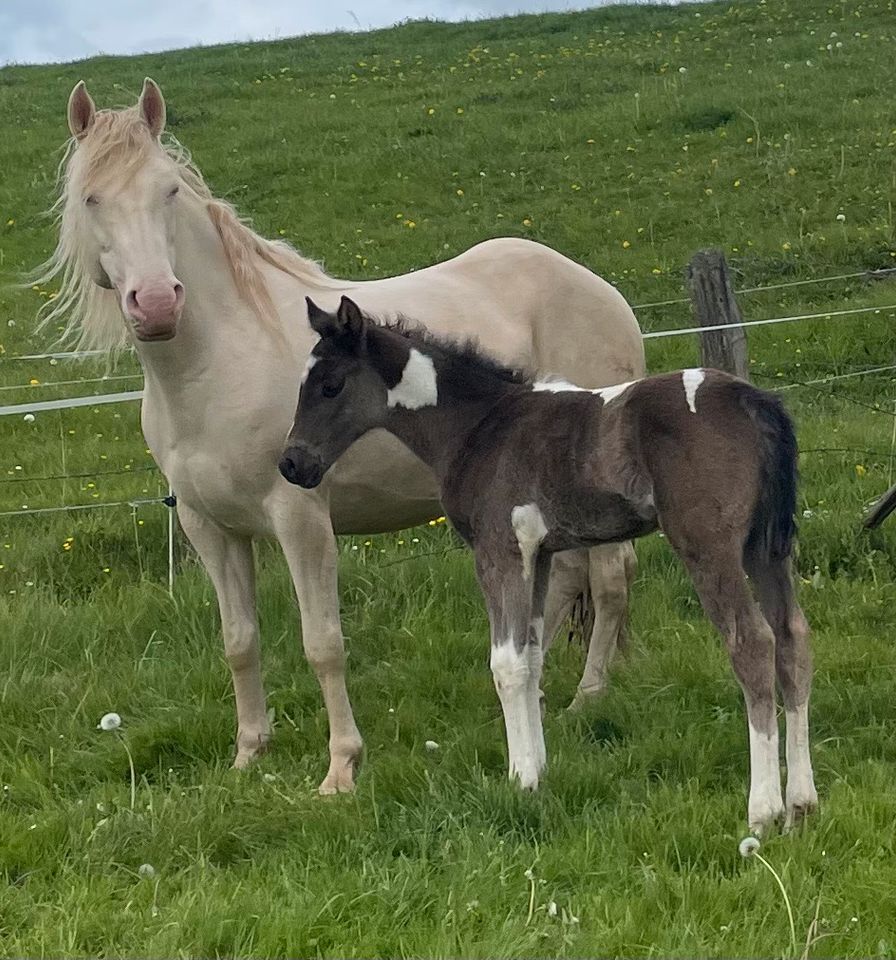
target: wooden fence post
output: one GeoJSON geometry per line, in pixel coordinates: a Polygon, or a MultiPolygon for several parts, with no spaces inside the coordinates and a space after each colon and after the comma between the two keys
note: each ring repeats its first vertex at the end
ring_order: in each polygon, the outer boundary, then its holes
{"type": "Polygon", "coordinates": [[[714,326],[720,324],[733,324],[729,329],[709,330],[700,334],[701,358],[704,366],[723,370],[745,379],[749,379],[749,364],[745,329],[739,325],[742,319],[735,297],[729,269],[723,253],[719,250],[708,249],[696,252],[687,267],[687,278],[695,323],[701,326],[714,326]]]}

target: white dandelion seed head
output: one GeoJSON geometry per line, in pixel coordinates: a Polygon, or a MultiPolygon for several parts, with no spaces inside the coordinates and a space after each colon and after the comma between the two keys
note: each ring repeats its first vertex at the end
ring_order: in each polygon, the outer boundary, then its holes
{"type": "Polygon", "coordinates": [[[427,751],[434,752],[440,749],[439,743],[433,740],[426,740],[424,745],[427,751]]]}
{"type": "Polygon", "coordinates": [[[33,423],[35,420],[35,416],[31,413],[26,413],[23,418],[24,422],[29,423],[33,423]]]}
{"type": "Polygon", "coordinates": [[[141,877],[150,879],[156,876],[156,870],[150,863],[144,863],[139,866],[137,871],[139,876],[141,877]]]}
{"type": "Polygon", "coordinates": [[[111,712],[104,715],[101,719],[98,725],[98,729],[105,731],[112,731],[121,727],[122,721],[120,715],[114,712],[111,712]]]}
{"type": "Polygon", "coordinates": [[[738,847],[739,852],[742,857],[748,858],[758,851],[761,845],[759,840],[755,837],[749,836],[741,840],[738,847]]]}
{"type": "Polygon", "coordinates": [[[534,874],[532,868],[527,868],[524,873],[525,878],[530,881],[534,879],[534,874]]]}
{"type": "Polygon", "coordinates": [[[839,212],[836,216],[836,220],[839,222],[845,222],[846,218],[845,214],[839,212]]]}

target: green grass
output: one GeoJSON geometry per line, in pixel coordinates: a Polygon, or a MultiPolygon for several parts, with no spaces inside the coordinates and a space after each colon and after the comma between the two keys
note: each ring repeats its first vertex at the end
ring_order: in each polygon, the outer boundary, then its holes
{"type": "MultiPolygon", "coordinates": [[[[870,535],[859,532],[863,506],[890,483],[895,378],[879,375],[788,391],[803,447],[799,571],[817,659],[812,739],[822,811],[804,831],[765,842],[762,853],[781,875],[792,905],[799,944],[794,952],[782,894],[760,863],[737,855],[746,826],[747,746],[741,698],[725,658],[679,566],[659,537],[640,542],[631,645],[605,698],[580,716],[564,714],[582,664],[579,648],[558,641],[547,666],[549,776],[537,796],[523,796],[504,781],[503,728],[487,665],[486,622],[468,557],[442,525],[405,534],[343,540],[341,582],[352,696],[368,752],[355,797],[321,800],[314,791],[325,770],[326,720],[316,683],[303,661],[287,572],[271,546],[258,547],[266,681],[277,732],[273,751],[245,776],[228,771],[235,716],[211,587],[183,543],[174,599],[167,596],[164,507],[0,518],[0,945],[11,956],[771,956],[800,955],[811,924],[811,957],[896,955],[894,912],[896,523],[870,535]],[[118,710],[137,775],[133,810],[128,757],[118,736],[95,729],[104,712],[118,710]]],[[[372,278],[421,266],[496,234],[534,236],[589,264],[638,303],[680,297],[682,268],[696,247],[722,245],[743,287],[894,264],[892,66],[896,22],[887,0],[777,2],[602,10],[456,25],[416,22],[392,30],[0,71],[0,267],[11,280],[51,250],[54,230],[46,218],[69,88],[83,76],[100,105],[131,103],[147,72],[164,85],[172,131],[189,146],[210,183],[269,235],[286,237],[337,274],[372,278]]],[[[0,419],[0,511],[155,496],[166,489],[144,449],[135,404],[0,419]]],[[[774,386],[893,362],[893,310],[751,330],[749,340],[756,383],[774,386]]],[[[748,319],[896,303],[896,283],[855,280],[743,296],[748,319]]],[[[0,343],[7,358],[49,347],[53,332],[36,333],[35,312],[53,290],[0,292],[0,343]]],[[[0,360],[0,386],[99,377],[104,365],[0,360]]],[[[140,381],[2,389],[0,404],[137,386],[140,381]]],[[[648,342],[654,371],[694,363],[696,342],[687,337],[648,342]]],[[[645,330],[689,325],[686,305],[640,312],[645,330]]],[[[137,371],[127,358],[114,373],[137,371]]]]}

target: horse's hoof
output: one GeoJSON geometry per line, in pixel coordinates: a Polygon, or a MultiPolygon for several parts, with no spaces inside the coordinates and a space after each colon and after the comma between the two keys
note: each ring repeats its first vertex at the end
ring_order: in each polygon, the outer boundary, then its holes
{"type": "Polygon", "coordinates": [[[580,710],[599,699],[606,689],[605,685],[597,685],[597,686],[586,688],[579,687],[572,701],[567,708],[568,712],[574,713],[580,710]]]}
{"type": "Polygon", "coordinates": [[[267,752],[271,734],[266,733],[255,736],[239,736],[237,744],[237,751],[231,769],[240,770],[248,769],[260,756],[267,752]]]}
{"type": "Polygon", "coordinates": [[[790,831],[800,826],[804,820],[816,811],[818,807],[818,801],[817,794],[813,794],[799,799],[788,799],[784,827],[785,831],[790,831]]]}

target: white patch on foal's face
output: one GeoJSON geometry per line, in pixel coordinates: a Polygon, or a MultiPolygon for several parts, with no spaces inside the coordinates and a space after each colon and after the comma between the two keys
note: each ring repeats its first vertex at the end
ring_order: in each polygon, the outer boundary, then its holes
{"type": "Polygon", "coordinates": [[[687,404],[692,413],[696,413],[696,394],[699,387],[705,379],[705,372],[700,367],[682,370],[682,380],[685,391],[687,404]]]}
{"type": "Polygon", "coordinates": [[[524,579],[528,580],[532,573],[532,563],[538,548],[548,532],[542,513],[536,504],[514,506],[511,512],[511,523],[517,539],[522,557],[524,579]]]}
{"type": "Polygon", "coordinates": [[[587,392],[600,397],[605,404],[611,401],[623,393],[637,381],[631,381],[602,388],[592,389],[583,388],[563,379],[550,378],[543,381],[538,381],[533,384],[533,392],[587,392]]]}
{"type": "Polygon", "coordinates": [[[406,366],[403,371],[401,379],[387,394],[387,404],[389,408],[400,406],[413,410],[436,405],[438,397],[436,372],[432,358],[422,353],[415,348],[411,348],[406,366]]]}

